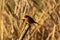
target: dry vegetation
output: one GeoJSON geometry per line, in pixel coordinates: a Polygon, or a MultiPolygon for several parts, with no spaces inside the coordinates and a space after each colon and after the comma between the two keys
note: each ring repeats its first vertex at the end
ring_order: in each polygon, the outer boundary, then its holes
{"type": "Polygon", "coordinates": [[[24,18],[25,15],[27,15],[31,16],[34,20],[40,24],[40,25],[35,24],[31,24],[31,28],[30,26],[23,38],[23,40],[60,40],[60,0],[0,0],[0,40],[21,40],[19,39],[23,37],[20,36],[24,34],[23,33],[26,27],[27,26],[23,20],[20,19],[24,18]]]}

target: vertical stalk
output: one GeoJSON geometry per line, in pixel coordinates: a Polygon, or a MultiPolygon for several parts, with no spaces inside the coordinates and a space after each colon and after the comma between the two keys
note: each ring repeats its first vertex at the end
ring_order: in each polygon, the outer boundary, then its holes
{"type": "Polygon", "coordinates": [[[1,0],[1,10],[0,15],[1,19],[0,17],[1,21],[0,19],[1,23],[0,21],[1,25],[1,40],[3,40],[3,25],[4,27],[3,22],[3,16],[2,16],[4,9],[4,1],[6,0],[1,0]]]}

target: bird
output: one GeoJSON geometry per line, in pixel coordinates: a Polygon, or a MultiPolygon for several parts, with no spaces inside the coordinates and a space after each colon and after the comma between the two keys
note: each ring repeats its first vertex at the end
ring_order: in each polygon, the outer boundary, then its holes
{"type": "Polygon", "coordinates": [[[27,15],[25,15],[24,18],[25,23],[27,24],[27,23],[31,24],[35,23],[39,25],[37,22],[35,22],[33,18],[27,15]]]}
{"type": "Polygon", "coordinates": [[[25,36],[27,32],[31,26],[30,24],[31,24],[35,23],[39,25],[37,22],[35,22],[33,18],[27,15],[25,15],[23,21],[27,24],[29,25],[25,28],[28,28],[25,30],[25,34],[23,30],[23,34],[24,33],[21,39],[22,40],[23,40],[23,39],[25,36]]]}

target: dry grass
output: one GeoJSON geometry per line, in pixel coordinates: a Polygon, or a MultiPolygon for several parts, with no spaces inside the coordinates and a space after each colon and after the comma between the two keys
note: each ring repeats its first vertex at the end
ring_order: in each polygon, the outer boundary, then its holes
{"type": "Polygon", "coordinates": [[[19,40],[21,38],[21,34],[23,36],[24,35],[24,37],[23,40],[60,40],[60,0],[0,0],[0,40],[19,40]],[[25,30],[26,26],[27,26],[23,20],[20,19],[24,18],[25,15],[27,15],[31,16],[34,20],[40,24],[40,25],[35,24],[31,24],[31,28],[30,26],[26,33],[25,36],[24,34],[25,30]]]}

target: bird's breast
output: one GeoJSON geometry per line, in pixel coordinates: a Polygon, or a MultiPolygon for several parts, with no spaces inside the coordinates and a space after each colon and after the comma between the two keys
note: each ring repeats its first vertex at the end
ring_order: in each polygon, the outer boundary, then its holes
{"type": "Polygon", "coordinates": [[[28,23],[28,18],[25,18],[25,23],[28,23]]]}

